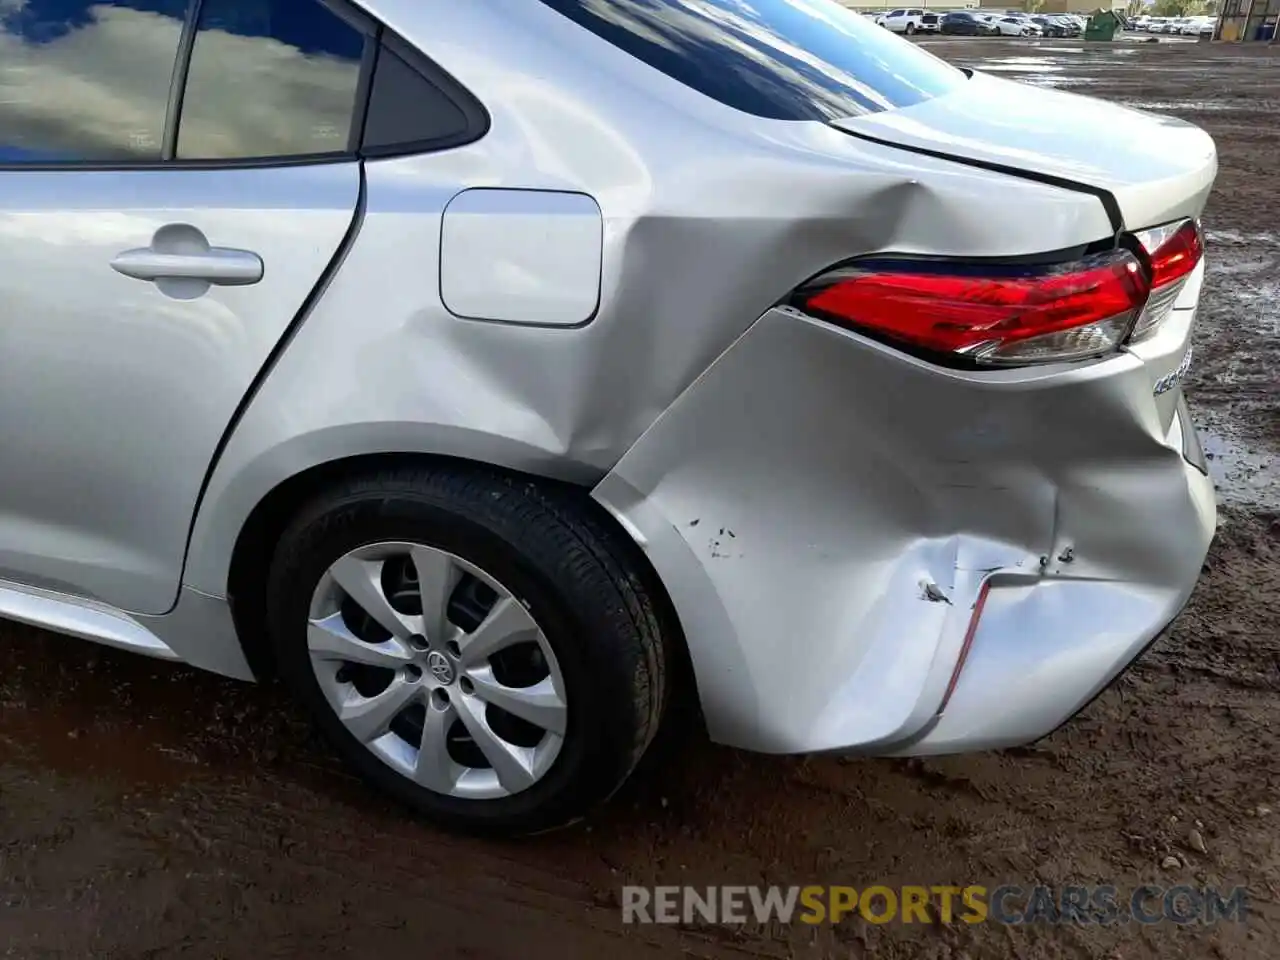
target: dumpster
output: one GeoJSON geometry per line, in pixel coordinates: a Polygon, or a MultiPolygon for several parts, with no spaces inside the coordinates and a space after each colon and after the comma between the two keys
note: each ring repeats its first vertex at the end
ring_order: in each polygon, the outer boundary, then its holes
{"type": "Polygon", "coordinates": [[[1093,14],[1088,21],[1084,35],[1085,41],[1112,41],[1116,34],[1123,30],[1123,19],[1113,11],[1100,9],[1093,14]]]}

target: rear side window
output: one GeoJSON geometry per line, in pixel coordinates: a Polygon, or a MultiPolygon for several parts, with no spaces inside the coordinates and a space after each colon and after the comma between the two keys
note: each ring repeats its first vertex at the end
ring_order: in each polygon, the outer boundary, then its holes
{"type": "Polygon", "coordinates": [[[63,0],[59,3],[0,0],[0,163],[155,161],[161,159],[171,81],[188,0],[63,0]]]}
{"type": "Polygon", "coordinates": [[[540,0],[617,47],[697,91],[739,110],[771,119],[824,121],[909,106],[944,94],[967,79],[964,73],[916,46],[898,38],[833,0],[540,0]]]}
{"type": "Polygon", "coordinates": [[[339,154],[351,151],[366,34],[318,0],[203,0],[182,106],[176,156],[186,160],[238,159],[339,154]]]}

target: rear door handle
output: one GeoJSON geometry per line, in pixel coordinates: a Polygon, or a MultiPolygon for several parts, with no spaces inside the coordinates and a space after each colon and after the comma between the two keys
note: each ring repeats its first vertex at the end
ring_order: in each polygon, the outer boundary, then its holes
{"type": "Polygon", "coordinates": [[[262,280],[264,272],[263,262],[258,255],[249,251],[227,248],[211,248],[199,253],[186,254],[161,252],[151,248],[139,248],[120,253],[111,262],[112,268],[127,277],[150,282],[162,280],[197,280],[216,285],[231,286],[252,285],[262,280]]]}
{"type": "Polygon", "coordinates": [[[198,228],[186,223],[172,223],[157,230],[149,247],[124,251],[111,260],[111,267],[123,276],[154,283],[163,295],[180,300],[194,300],[207,293],[211,285],[240,286],[256,284],[264,278],[264,264],[260,256],[252,251],[211,246],[205,236],[198,228]]]}

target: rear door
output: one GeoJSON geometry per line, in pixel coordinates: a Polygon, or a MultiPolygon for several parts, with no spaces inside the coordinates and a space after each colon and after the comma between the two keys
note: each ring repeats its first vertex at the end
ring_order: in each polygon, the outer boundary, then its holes
{"type": "Polygon", "coordinates": [[[353,147],[370,28],[352,15],[318,0],[70,0],[58,3],[0,4],[0,494],[0,578],[96,599],[139,613],[164,613],[176,597],[188,529],[205,473],[241,400],[334,259],[356,217],[362,175],[353,147]],[[199,24],[188,20],[189,7],[199,7],[199,24]]]}

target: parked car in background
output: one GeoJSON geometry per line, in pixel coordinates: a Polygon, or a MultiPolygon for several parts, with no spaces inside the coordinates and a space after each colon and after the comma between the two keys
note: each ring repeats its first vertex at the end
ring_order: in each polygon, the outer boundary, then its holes
{"type": "Polygon", "coordinates": [[[929,13],[920,8],[904,8],[891,11],[881,16],[878,21],[879,25],[895,33],[911,35],[919,33],[939,32],[940,15],[933,13],[929,13]]]}
{"type": "Polygon", "coordinates": [[[1003,36],[1029,37],[1040,36],[1043,32],[1040,26],[1029,18],[1012,15],[999,16],[995,15],[991,22],[996,29],[997,33],[1003,36]]]}
{"type": "Polygon", "coordinates": [[[990,35],[997,32],[993,26],[979,15],[968,11],[953,11],[943,15],[940,22],[940,33],[951,35],[974,36],[990,35]]]}
{"type": "MultiPolygon", "coordinates": [[[[0,615],[244,680],[280,678],[347,764],[368,782],[444,825],[492,833],[531,833],[575,821],[616,792],[643,757],[673,702],[696,709],[714,742],[772,754],[859,753],[917,757],[1005,747],[1042,738],[1083,708],[1161,634],[1191,596],[1216,525],[1215,492],[1182,389],[1205,269],[1198,224],[1218,168],[1213,140],[1191,123],[958,68],[837,5],[778,0],[520,0],[251,0],[97,2],[111,17],[68,20],[56,3],[28,3],[0,58],[0,277],[5,403],[0,405],[0,615]],[[67,96],[55,83],[72,55],[87,87],[135,91],[130,99],[67,96]]],[[[152,675],[181,698],[188,671],[152,675]]]]}
{"type": "Polygon", "coordinates": [[[1075,21],[1063,16],[1045,15],[1033,15],[1029,20],[1039,26],[1046,37],[1055,37],[1066,38],[1080,35],[1081,29],[1075,21]]]}
{"type": "Polygon", "coordinates": [[[1198,15],[1188,18],[1180,26],[1180,35],[1185,36],[1198,37],[1207,35],[1211,36],[1216,26],[1217,18],[1213,16],[1198,15]]]}

